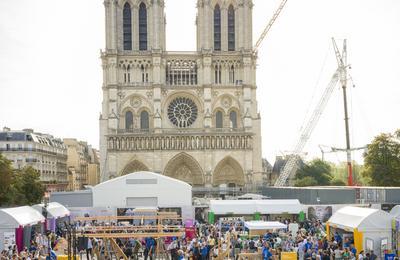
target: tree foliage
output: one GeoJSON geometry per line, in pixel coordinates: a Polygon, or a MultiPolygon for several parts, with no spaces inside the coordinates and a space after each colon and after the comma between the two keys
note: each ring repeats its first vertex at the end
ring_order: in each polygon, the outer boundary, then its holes
{"type": "Polygon", "coordinates": [[[9,206],[30,205],[40,203],[45,191],[44,187],[40,181],[40,174],[33,168],[29,166],[22,169],[13,169],[10,161],[0,154],[0,206],[9,206]]]}
{"type": "Polygon", "coordinates": [[[13,203],[18,203],[24,205],[28,204],[29,205],[40,203],[45,191],[44,187],[40,181],[40,174],[33,168],[29,166],[24,168],[21,170],[17,170],[14,179],[13,186],[15,194],[18,199],[13,203]]]}
{"type": "Polygon", "coordinates": [[[346,186],[346,182],[344,180],[336,178],[333,178],[330,183],[330,185],[335,186],[346,186]]]}
{"type": "Polygon", "coordinates": [[[0,205],[3,205],[8,204],[11,199],[10,196],[11,185],[13,180],[13,169],[11,163],[12,162],[8,160],[0,154],[0,205]]]}
{"type": "Polygon", "coordinates": [[[375,137],[373,141],[368,145],[367,150],[364,154],[364,167],[363,176],[370,179],[370,184],[376,186],[400,186],[400,129],[393,134],[388,134],[384,133],[379,135],[375,137]]]}
{"type": "Polygon", "coordinates": [[[326,186],[330,185],[333,178],[332,173],[332,169],[330,164],[319,159],[315,159],[310,162],[305,164],[297,171],[296,178],[295,186],[326,186]]]}
{"type": "MultiPolygon", "coordinates": [[[[343,162],[341,163],[335,164],[331,164],[333,177],[334,179],[341,180],[344,185],[346,185],[348,181],[348,173],[347,162],[343,162]]],[[[355,161],[352,162],[352,163],[354,184],[361,186],[367,186],[369,183],[369,179],[362,175],[361,173],[363,172],[364,166],[359,164],[355,161]]],[[[340,185],[333,184],[332,182],[332,185],[338,186],[340,185]]],[[[338,183],[340,182],[335,182],[338,183]]]]}

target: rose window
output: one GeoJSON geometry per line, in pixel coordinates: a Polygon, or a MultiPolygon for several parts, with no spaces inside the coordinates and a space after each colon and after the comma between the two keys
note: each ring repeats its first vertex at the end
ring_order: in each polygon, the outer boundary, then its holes
{"type": "Polygon", "coordinates": [[[198,110],[196,104],[189,98],[183,97],[179,97],[177,98],[176,98],[169,104],[168,109],[168,117],[171,122],[175,125],[179,127],[188,127],[193,124],[193,123],[196,119],[198,114],[198,110]]]}

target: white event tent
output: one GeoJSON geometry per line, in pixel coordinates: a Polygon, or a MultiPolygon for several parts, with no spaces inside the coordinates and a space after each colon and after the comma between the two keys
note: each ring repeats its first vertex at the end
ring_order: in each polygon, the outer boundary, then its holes
{"type": "MultiPolygon", "coordinates": [[[[61,204],[57,202],[49,202],[47,206],[47,228],[50,230],[55,231],[57,225],[57,221],[61,221],[70,216],[70,211],[65,207],[61,204]]],[[[40,213],[42,213],[45,206],[44,204],[38,204],[31,206],[40,213]]]]}
{"type": "Polygon", "coordinates": [[[400,218],[400,205],[397,205],[395,206],[391,209],[390,214],[391,215],[395,218],[400,218]]]}
{"type": "Polygon", "coordinates": [[[301,210],[301,205],[298,199],[292,200],[273,200],[268,199],[266,200],[210,200],[210,211],[217,215],[224,215],[228,214],[241,215],[251,215],[256,213],[265,214],[299,214],[301,210]]]}
{"type": "Polygon", "coordinates": [[[135,208],[151,207],[164,208],[181,208],[183,220],[193,219],[192,206],[192,186],[187,183],[164,175],[151,172],[141,171],[114,178],[92,187],[93,197],[93,207],[135,208]]]}
{"type": "MultiPolygon", "coordinates": [[[[57,202],[50,202],[47,206],[48,218],[53,218],[55,219],[62,218],[70,216],[70,211],[65,207],[61,204],[57,202]]],[[[38,204],[31,206],[40,213],[42,213],[43,207],[46,205],[42,204],[38,204]]]]}
{"type": "Polygon", "coordinates": [[[287,225],[284,224],[277,221],[249,221],[245,222],[245,227],[251,230],[268,230],[283,229],[287,229],[287,225]]]}
{"type": "Polygon", "coordinates": [[[4,249],[5,241],[8,246],[12,241],[17,244],[18,248],[21,250],[23,243],[23,237],[24,227],[31,226],[38,224],[43,223],[45,219],[40,213],[31,207],[27,206],[20,207],[0,209],[0,250],[4,249]]]}
{"type": "Polygon", "coordinates": [[[392,216],[387,212],[377,209],[376,209],[347,206],[338,210],[327,222],[327,229],[328,237],[334,233],[332,229],[341,230],[346,232],[353,233],[354,243],[358,253],[362,250],[372,249],[377,253],[379,253],[382,246],[385,242],[387,247],[390,249],[392,232],[391,228],[392,216]]]}
{"type": "Polygon", "coordinates": [[[266,233],[269,230],[288,229],[286,225],[277,221],[246,221],[244,224],[245,228],[249,230],[249,234],[250,236],[257,235],[262,235],[266,233]]]}

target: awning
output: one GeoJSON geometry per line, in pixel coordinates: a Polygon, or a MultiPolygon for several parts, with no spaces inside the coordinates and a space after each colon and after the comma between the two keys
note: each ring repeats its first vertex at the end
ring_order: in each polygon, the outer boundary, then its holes
{"type": "Polygon", "coordinates": [[[262,230],[281,229],[287,229],[287,226],[277,221],[248,221],[250,222],[245,222],[245,227],[249,229],[250,230],[262,230]]]}
{"type": "Polygon", "coordinates": [[[20,207],[0,209],[0,229],[11,228],[17,228],[21,226],[34,225],[45,221],[44,217],[36,210],[31,207],[27,206],[20,207]]]}
{"type": "Polygon", "coordinates": [[[346,230],[352,230],[356,228],[360,231],[382,231],[391,229],[391,224],[392,216],[386,212],[382,210],[376,209],[347,206],[338,210],[327,222],[330,226],[346,230]]]}
{"type": "Polygon", "coordinates": [[[261,214],[296,214],[300,213],[301,209],[301,205],[299,200],[266,200],[210,200],[210,211],[214,212],[214,214],[219,215],[231,214],[240,215],[250,215],[258,212],[261,214]]]}
{"type": "MultiPolygon", "coordinates": [[[[48,217],[49,218],[60,218],[70,216],[70,211],[65,207],[61,204],[57,202],[50,202],[47,207],[48,217]]],[[[44,204],[37,204],[33,206],[32,207],[40,213],[42,213],[42,210],[44,206],[44,204]]]]}

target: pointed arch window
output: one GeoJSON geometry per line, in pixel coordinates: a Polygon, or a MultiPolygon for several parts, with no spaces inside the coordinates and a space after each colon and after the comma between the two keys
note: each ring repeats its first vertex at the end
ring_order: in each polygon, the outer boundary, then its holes
{"type": "Polygon", "coordinates": [[[235,82],[235,70],[234,65],[231,65],[229,68],[229,83],[234,84],[235,82]]]}
{"type": "Polygon", "coordinates": [[[216,114],[215,118],[216,122],[215,121],[216,128],[223,128],[223,115],[221,111],[217,111],[216,114]]]}
{"type": "Polygon", "coordinates": [[[231,111],[229,116],[230,118],[230,127],[234,129],[238,128],[237,127],[237,115],[236,111],[231,111]]]}
{"type": "Polygon", "coordinates": [[[127,111],[125,114],[125,129],[133,129],[133,113],[131,111],[127,111]]]}
{"type": "Polygon", "coordinates": [[[214,9],[214,50],[216,51],[220,51],[221,49],[221,13],[219,5],[217,4],[214,9]]]}
{"type": "Polygon", "coordinates": [[[214,69],[215,77],[215,84],[221,84],[222,70],[221,65],[215,65],[214,69]]]}
{"type": "Polygon", "coordinates": [[[147,50],[147,10],[146,5],[142,2],[139,7],[139,50],[147,50]]]}
{"type": "Polygon", "coordinates": [[[126,50],[132,50],[132,30],[131,7],[129,3],[125,3],[124,7],[123,8],[123,49],[126,50]]]}
{"type": "Polygon", "coordinates": [[[140,128],[144,130],[148,130],[149,128],[149,115],[147,111],[142,111],[140,114],[140,128]]]}
{"type": "Polygon", "coordinates": [[[124,83],[130,83],[131,81],[130,69],[130,65],[125,66],[125,65],[123,66],[124,72],[124,83]]]}
{"type": "Polygon", "coordinates": [[[149,78],[149,76],[147,70],[144,65],[141,65],[141,71],[142,81],[143,83],[147,83],[149,78]]]}
{"type": "Polygon", "coordinates": [[[234,51],[235,49],[235,12],[233,6],[234,5],[230,5],[228,9],[228,51],[234,51]]]}

